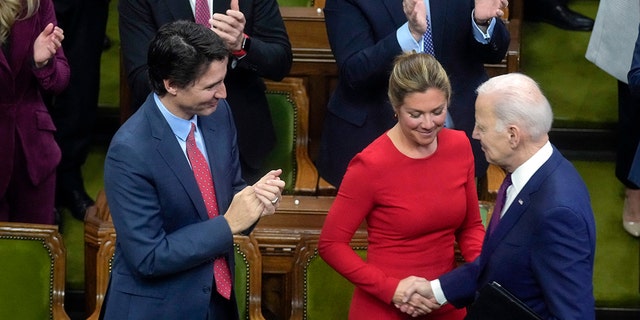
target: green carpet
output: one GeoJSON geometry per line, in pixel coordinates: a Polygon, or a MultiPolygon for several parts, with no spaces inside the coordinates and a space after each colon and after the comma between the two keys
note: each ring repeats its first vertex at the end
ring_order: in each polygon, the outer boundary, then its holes
{"type": "MultiPolygon", "coordinates": [[[[554,109],[555,117],[554,127],[609,127],[617,121],[617,109],[616,80],[599,69],[584,58],[590,33],[565,31],[546,24],[528,22],[523,24],[521,64],[522,71],[537,80],[548,97],[554,109]]],[[[627,235],[621,227],[621,216],[623,201],[623,188],[614,176],[614,163],[576,161],[574,163],[586,182],[590,191],[597,224],[597,243],[594,280],[594,293],[598,307],[640,307],[639,278],[639,241],[627,235]]],[[[117,1],[111,1],[111,9],[107,31],[113,43],[112,48],[104,53],[102,59],[102,78],[100,101],[102,107],[116,108],[119,104],[119,43],[117,25],[117,1]]],[[[84,289],[83,225],[65,212],[62,227],[68,252],[67,279],[67,289],[84,289]]],[[[95,196],[102,187],[102,169],[104,158],[105,146],[95,147],[83,171],[89,194],[95,196]]],[[[569,7],[591,17],[596,16],[598,0],[569,0],[569,7]]]]}
{"type": "MultiPolygon", "coordinates": [[[[521,71],[529,75],[538,81],[554,109],[554,127],[573,128],[580,128],[609,127],[617,121],[617,80],[606,73],[585,58],[586,51],[591,33],[562,30],[545,23],[524,22],[523,26],[521,44],[521,71]]],[[[569,7],[589,17],[595,18],[599,2],[595,0],[569,0],[569,7]]]]}
{"type": "Polygon", "coordinates": [[[615,166],[613,162],[599,162],[573,161],[574,164],[587,184],[592,200],[592,205],[596,222],[597,240],[594,273],[594,293],[598,307],[640,307],[639,273],[640,241],[627,234],[622,227],[622,211],[624,195],[624,187],[619,183],[614,174],[615,166]]]}
{"type": "MultiPolygon", "coordinates": [[[[67,210],[63,210],[62,215],[62,221],[60,225],[60,230],[63,235],[64,243],[67,250],[67,262],[66,269],[67,273],[66,290],[84,290],[84,226],[83,222],[76,219],[67,210]]],[[[87,161],[83,167],[83,176],[88,194],[95,199],[99,190],[103,189],[103,170],[104,160],[106,153],[106,146],[94,146],[89,155],[87,161]]]]}

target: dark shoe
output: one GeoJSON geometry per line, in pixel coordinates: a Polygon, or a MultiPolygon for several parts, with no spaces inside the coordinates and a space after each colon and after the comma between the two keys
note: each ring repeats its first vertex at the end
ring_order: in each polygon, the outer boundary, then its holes
{"type": "Polygon", "coordinates": [[[591,31],[593,28],[594,20],[574,11],[563,5],[556,5],[537,15],[529,15],[527,20],[545,22],[562,29],[577,31],[591,31]]]}
{"type": "Polygon", "coordinates": [[[83,190],[74,190],[62,196],[62,201],[61,205],[69,209],[73,217],[79,220],[83,221],[86,213],[87,209],[94,204],[94,200],[83,190]]]}

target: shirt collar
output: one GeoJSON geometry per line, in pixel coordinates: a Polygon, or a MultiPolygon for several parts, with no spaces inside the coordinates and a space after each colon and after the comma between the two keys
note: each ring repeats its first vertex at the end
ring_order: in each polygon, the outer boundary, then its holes
{"type": "Polygon", "coordinates": [[[548,140],[543,147],[538,150],[535,154],[520,166],[512,173],[512,185],[514,189],[513,191],[517,191],[515,194],[519,193],[524,186],[541,166],[550,158],[553,152],[553,149],[550,142],[548,140]]]}
{"type": "Polygon", "coordinates": [[[174,134],[178,138],[183,141],[186,141],[188,135],[191,129],[191,123],[196,124],[196,132],[197,130],[197,115],[194,115],[190,120],[186,120],[178,117],[171,113],[161,101],[156,93],[153,93],[154,100],[160,111],[168,123],[174,134]]]}

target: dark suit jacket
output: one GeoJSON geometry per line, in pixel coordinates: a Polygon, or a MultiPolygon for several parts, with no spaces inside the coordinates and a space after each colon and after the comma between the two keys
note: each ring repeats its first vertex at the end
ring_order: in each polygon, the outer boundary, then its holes
{"type": "MultiPolygon", "coordinates": [[[[187,159],[170,127],[160,112],[151,95],[134,115],[120,128],[113,138],[106,157],[104,174],[105,189],[117,235],[117,242],[106,303],[105,319],[206,319],[213,294],[217,294],[213,280],[213,261],[216,256],[226,256],[233,274],[234,269],[233,236],[224,217],[208,218],[204,202],[187,159]]],[[[217,110],[211,115],[199,118],[199,124],[208,153],[220,213],[226,212],[235,194],[246,186],[240,175],[235,129],[228,104],[220,99],[217,110]]]]}
{"type": "MultiPolygon", "coordinates": [[[[628,76],[628,83],[633,101],[636,105],[631,106],[636,114],[640,113],[640,96],[640,29],[639,31],[639,35],[636,41],[631,67],[628,76]]],[[[628,177],[628,180],[636,185],[636,187],[640,187],[640,145],[639,143],[633,159],[628,177]]]]}
{"type": "MultiPolygon", "coordinates": [[[[274,80],[280,80],[288,74],[292,63],[291,47],[276,0],[239,0],[239,6],[246,18],[245,33],[252,38],[251,48],[246,56],[240,60],[235,68],[229,67],[225,82],[227,90],[227,100],[232,107],[235,123],[238,130],[238,142],[243,163],[254,169],[261,168],[264,159],[275,143],[275,135],[265,94],[265,87],[262,77],[274,80]]],[[[119,0],[119,28],[124,65],[132,96],[132,107],[137,108],[144,100],[150,91],[146,66],[148,45],[160,26],[175,20],[195,20],[188,0],[119,0]]],[[[229,0],[214,0],[212,11],[223,14],[229,7],[229,0]]]]}
{"type": "Polygon", "coordinates": [[[449,302],[458,307],[470,304],[474,299],[477,290],[491,281],[496,281],[524,302],[545,319],[586,320],[595,318],[595,307],[592,282],[596,235],[594,219],[586,186],[573,166],[554,148],[552,156],[531,178],[514,200],[493,233],[486,235],[481,254],[474,262],[466,264],[440,277],[441,286],[449,302]]]}
{"type": "MultiPolygon", "coordinates": [[[[402,51],[396,37],[396,30],[407,21],[402,9],[402,0],[337,0],[327,1],[324,11],[329,41],[339,69],[339,82],[328,104],[329,115],[324,127],[318,163],[318,168],[322,176],[333,184],[339,184],[351,158],[394,124],[393,111],[387,99],[388,79],[393,60],[402,51]]],[[[494,63],[503,60],[509,43],[508,31],[501,21],[497,21],[491,42],[483,46],[473,38],[471,13],[474,5],[474,0],[453,1],[445,0],[430,0],[435,55],[447,72],[451,81],[453,92],[449,110],[457,128],[465,131],[470,138],[474,123],[475,88],[488,78],[484,69],[484,63],[494,63]]],[[[477,172],[485,172],[487,164],[477,142],[473,142],[474,154],[480,163],[476,162],[477,172]]]]}
{"type": "Polygon", "coordinates": [[[38,11],[29,19],[16,21],[11,29],[11,34],[7,44],[11,55],[7,55],[5,49],[0,50],[0,196],[5,194],[12,174],[16,148],[15,143],[20,143],[26,158],[26,164],[31,182],[36,185],[54,173],[61,156],[60,151],[54,139],[55,127],[42,98],[42,93],[60,93],[69,83],[70,69],[61,47],[45,67],[37,69],[33,66],[33,45],[35,40],[49,23],[57,24],[52,0],[42,0],[38,11]]]}

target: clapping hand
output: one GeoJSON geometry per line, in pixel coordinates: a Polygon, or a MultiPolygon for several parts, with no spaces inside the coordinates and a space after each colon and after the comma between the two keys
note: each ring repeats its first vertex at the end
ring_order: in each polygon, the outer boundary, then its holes
{"type": "Polygon", "coordinates": [[[49,61],[56,53],[58,49],[62,46],[61,43],[64,38],[63,30],[57,26],[55,26],[51,23],[49,23],[35,40],[33,48],[34,52],[34,62],[36,67],[40,68],[46,65],[49,61]]]}
{"type": "Polygon", "coordinates": [[[212,30],[218,34],[223,40],[230,51],[238,51],[242,49],[242,45],[244,38],[244,29],[246,22],[244,14],[240,11],[239,7],[238,0],[231,0],[230,9],[225,12],[227,14],[215,13],[209,21],[212,27],[212,30]]]}
{"type": "Polygon", "coordinates": [[[285,186],[285,182],[279,178],[283,171],[279,169],[277,170],[272,170],[253,185],[257,196],[264,205],[264,209],[261,216],[273,214],[279,205],[283,190],[285,186]]]}
{"type": "Polygon", "coordinates": [[[424,0],[402,0],[403,10],[407,18],[409,30],[416,41],[419,41],[423,35],[427,30],[427,14],[425,5],[424,0]]]}
{"type": "Polygon", "coordinates": [[[474,15],[475,23],[487,21],[495,17],[499,18],[503,16],[505,12],[504,10],[508,5],[508,0],[475,0],[474,15]]]}

